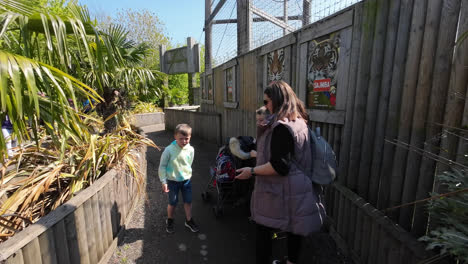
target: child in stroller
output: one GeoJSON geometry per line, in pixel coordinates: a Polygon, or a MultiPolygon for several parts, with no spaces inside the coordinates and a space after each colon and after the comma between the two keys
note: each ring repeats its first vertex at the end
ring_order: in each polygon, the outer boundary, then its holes
{"type": "Polygon", "coordinates": [[[204,192],[202,192],[202,199],[207,202],[211,196],[209,190],[213,189],[216,190],[217,196],[216,204],[213,208],[213,211],[216,217],[222,216],[225,203],[233,203],[234,206],[237,206],[250,203],[250,198],[253,188],[253,180],[239,180],[235,181],[236,172],[236,168],[241,168],[247,166],[255,166],[256,161],[255,156],[256,142],[254,138],[249,136],[240,136],[236,137],[231,137],[228,143],[224,144],[218,151],[215,166],[210,168],[210,178],[204,192]]]}

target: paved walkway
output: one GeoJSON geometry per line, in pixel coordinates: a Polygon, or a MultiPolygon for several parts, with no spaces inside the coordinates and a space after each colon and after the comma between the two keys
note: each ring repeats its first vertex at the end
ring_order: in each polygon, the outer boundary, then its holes
{"type": "MultiPolygon", "coordinates": [[[[212,205],[202,201],[201,194],[204,190],[209,179],[208,168],[213,164],[218,149],[216,145],[193,138],[191,143],[195,149],[195,159],[193,167],[193,216],[201,228],[199,233],[192,233],[184,225],[184,216],[183,207],[180,202],[176,210],[175,225],[175,234],[166,234],[165,226],[167,199],[162,192],[157,173],[160,157],[163,152],[152,148],[148,148],[147,157],[147,175],[146,199],[142,199],[137,206],[125,233],[109,263],[173,263],[177,264],[202,263],[248,263],[254,263],[255,250],[255,226],[248,221],[248,208],[238,208],[226,207],[224,215],[221,219],[216,219],[212,211],[212,205]]],[[[326,250],[304,250],[305,254],[301,263],[346,263],[336,250],[333,243],[328,245],[326,250]],[[317,253],[321,251],[329,253],[317,260],[317,253]],[[315,257],[310,255],[315,253],[315,257]]],[[[163,126],[144,127],[146,134],[160,147],[167,146],[173,139],[172,133],[166,132],[163,126]]],[[[284,239],[274,241],[275,255],[280,256],[284,255],[284,239]]]]}

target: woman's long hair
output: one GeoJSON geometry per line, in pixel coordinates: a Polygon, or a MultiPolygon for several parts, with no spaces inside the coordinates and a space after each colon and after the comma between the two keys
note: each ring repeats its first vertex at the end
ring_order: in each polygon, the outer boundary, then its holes
{"type": "Polygon", "coordinates": [[[305,107],[303,103],[296,95],[290,86],[284,81],[280,80],[271,82],[265,90],[264,93],[272,100],[273,112],[276,116],[276,120],[281,120],[285,118],[293,121],[300,117],[307,123],[308,115],[306,111],[305,107]]]}

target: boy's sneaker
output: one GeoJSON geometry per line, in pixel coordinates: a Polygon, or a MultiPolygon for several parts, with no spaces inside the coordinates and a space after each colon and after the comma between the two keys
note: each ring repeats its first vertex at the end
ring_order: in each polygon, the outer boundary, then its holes
{"type": "Polygon", "coordinates": [[[166,232],[169,233],[174,233],[174,220],[175,219],[169,218],[167,219],[166,220],[166,232]]]}
{"type": "Polygon", "coordinates": [[[191,230],[193,232],[198,232],[199,230],[198,226],[197,225],[194,221],[192,217],[188,222],[186,219],[185,224],[185,226],[191,230]]]}

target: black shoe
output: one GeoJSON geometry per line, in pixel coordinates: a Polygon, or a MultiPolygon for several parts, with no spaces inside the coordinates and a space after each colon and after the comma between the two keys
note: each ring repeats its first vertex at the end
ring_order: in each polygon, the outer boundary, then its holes
{"type": "Polygon", "coordinates": [[[168,218],[166,221],[166,232],[169,233],[174,233],[174,220],[172,218],[168,218]]]}
{"type": "Polygon", "coordinates": [[[198,232],[199,230],[199,229],[195,222],[194,221],[192,217],[188,222],[186,219],[185,223],[185,226],[191,230],[193,232],[198,232]]]}

